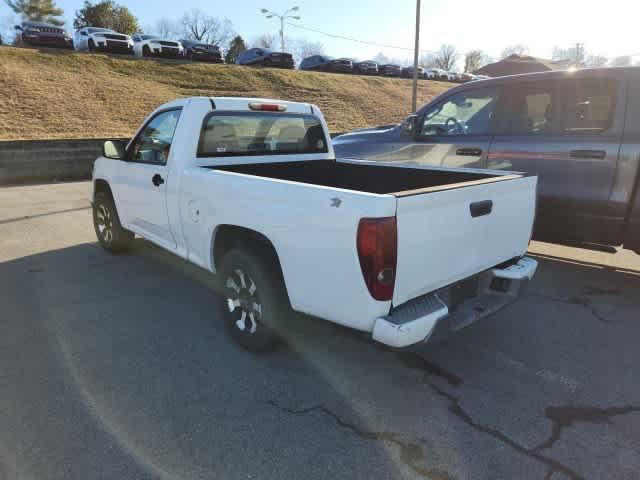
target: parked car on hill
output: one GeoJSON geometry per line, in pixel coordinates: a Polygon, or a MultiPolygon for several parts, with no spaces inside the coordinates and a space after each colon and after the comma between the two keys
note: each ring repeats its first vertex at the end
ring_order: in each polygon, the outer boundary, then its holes
{"type": "Polygon", "coordinates": [[[65,29],[48,23],[31,21],[23,21],[20,25],[16,25],[15,28],[19,33],[19,38],[22,44],[33,46],[43,46],[73,49],[73,40],[71,36],[65,29]]]}
{"type": "Polygon", "coordinates": [[[373,340],[395,348],[442,338],[514,302],[536,271],[537,262],[525,256],[535,215],[536,176],[508,172],[419,167],[335,159],[326,122],[319,108],[312,104],[248,98],[197,97],[176,100],[160,106],[148,117],[130,142],[105,142],[103,156],[94,162],[91,199],[95,233],[104,250],[118,252],[130,247],[135,233],[218,276],[224,299],[224,322],[234,341],[254,352],[273,348],[292,309],[368,333],[373,340]]]}
{"type": "Polygon", "coordinates": [[[335,58],[324,55],[314,55],[304,59],[300,62],[299,69],[304,70],[319,71],[337,73],[351,73],[353,70],[353,64],[351,59],[343,58],[335,58]]]}
{"type": "Polygon", "coordinates": [[[444,78],[446,75],[444,70],[437,68],[428,68],[424,70],[424,78],[427,79],[438,80],[444,78]]]}
{"type": "Polygon", "coordinates": [[[394,64],[384,64],[378,66],[378,72],[380,75],[392,77],[397,77],[401,76],[402,72],[402,67],[398,65],[394,64]]]}
{"type": "Polygon", "coordinates": [[[208,44],[195,40],[181,39],[180,42],[184,49],[184,54],[187,59],[194,61],[199,61],[217,63],[224,63],[219,45],[208,44]]]}
{"type": "MultiPolygon", "coordinates": [[[[414,73],[414,69],[411,65],[407,67],[403,67],[401,72],[401,76],[405,78],[413,78],[414,73]]],[[[424,70],[422,67],[418,67],[418,78],[424,78],[424,70]]]]}
{"type": "Polygon", "coordinates": [[[354,73],[365,75],[377,75],[379,70],[378,63],[370,60],[365,61],[354,62],[354,73]]]}
{"type": "Polygon", "coordinates": [[[184,54],[184,50],[181,43],[173,40],[162,39],[154,35],[136,34],[131,37],[134,43],[133,50],[136,56],[141,57],[154,57],[181,58],[184,54]]]}
{"type": "Polygon", "coordinates": [[[497,169],[528,172],[539,176],[538,212],[534,238],[557,243],[579,244],[611,251],[612,246],[622,246],[640,253],[640,67],[578,70],[574,72],[556,71],[510,76],[471,82],[453,88],[422,107],[401,125],[368,129],[343,135],[334,139],[334,148],[338,157],[374,160],[380,159],[413,164],[497,169]]]}
{"type": "Polygon", "coordinates": [[[279,68],[294,69],[294,63],[291,53],[281,52],[275,52],[266,48],[252,48],[245,51],[239,55],[236,61],[236,64],[248,66],[257,66],[279,68]]]}
{"type": "Polygon", "coordinates": [[[77,51],[86,51],[90,52],[97,51],[103,51],[133,54],[133,39],[128,35],[122,34],[106,28],[90,27],[85,27],[75,32],[74,39],[74,46],[77,51]]]}

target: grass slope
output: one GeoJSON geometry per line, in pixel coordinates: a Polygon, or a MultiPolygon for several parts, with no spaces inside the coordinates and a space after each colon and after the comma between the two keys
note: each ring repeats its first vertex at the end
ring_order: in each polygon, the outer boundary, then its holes
{"type": "MultiPolygon", "coordinates": [[[[400,121],[410,110],[411,80],[318,73],[168,61],[142,60],[103,54],[82,54],[50,49],[31,49],[0,47],[0,140],[21,139],[128,137],[149,112],[161,103],[179,97],[200,95],[215,96],[237,96],[277,98],[315,103],[322,109],[332,131],[338,132],[400,121]]],[[[450,87],[447,83],[420,81],[418,101],[423,102],[450,87]]]]}

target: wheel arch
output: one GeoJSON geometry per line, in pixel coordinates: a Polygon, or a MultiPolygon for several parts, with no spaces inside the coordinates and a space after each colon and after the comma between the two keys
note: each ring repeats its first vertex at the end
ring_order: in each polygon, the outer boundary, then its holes
{"type": "Polygon", "coordinates": [[[103,192],[109,194],[114,201],[115,202],[114,196],[110,186],[107,180],[102,178],[96,178],[93,182],[93,188],[91,200],[94,201],[96,193],[103,192]]]}
{"type": "Polygon", "coordinates": [[[282,282],[285,287],[285,292],[288,298],[288,291],[277,249],[270,239],[261,232],[243,226],[228,224],[220,224],[214,229],[211,240],[210,253],[210,264],[212,271],[216,272],[224,255],[231,250],[238,248],[248,249],[256,253],[267,262],[271,262],[282,282]]]}

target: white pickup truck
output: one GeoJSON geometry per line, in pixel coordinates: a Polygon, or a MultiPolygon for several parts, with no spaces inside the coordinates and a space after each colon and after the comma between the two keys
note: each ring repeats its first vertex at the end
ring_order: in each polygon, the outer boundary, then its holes
{"type": "Polygon", "coordinates": [[[461,328],[515,300],[536,269],[537,262],[525,256],[534,222],[537,177],[501,171],[405,166],[381,162],[336,160],[325,121],[318,107],[310,104],[258,99],[197,97],[173,101],[158,108],[148,117],[129,143],[106,141],[103,156],[96,160],[93,175],[93,217],[97,237],[104,248],[115,253],[128,247],[136,234],[220,276],[226,299],[226,322],[233,338],[249,350],[266,350],[275,344],[284,317],[291,309],[369,333],[374,340],[395,348],[439,338],[461,328]]]}

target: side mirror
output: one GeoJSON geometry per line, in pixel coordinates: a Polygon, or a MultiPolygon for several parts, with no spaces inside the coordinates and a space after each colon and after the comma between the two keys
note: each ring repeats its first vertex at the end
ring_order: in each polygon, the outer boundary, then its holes
{"type": "Polygon", "coordinates": [[[125,160],[125,149],[126,145],[124,141],[105,141],[103,145],[103,156],[110,159],[121,160],[125,160]]]}
{"type": "Polygon", "coordinates": [[[415,114],[411,114],[406,118],[402,124],[403,131],[409,136],[415,136],[418,131],[418,116],[415,114]]]}

